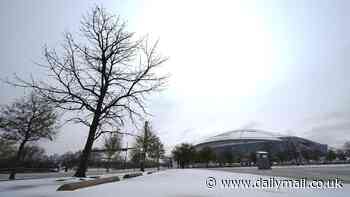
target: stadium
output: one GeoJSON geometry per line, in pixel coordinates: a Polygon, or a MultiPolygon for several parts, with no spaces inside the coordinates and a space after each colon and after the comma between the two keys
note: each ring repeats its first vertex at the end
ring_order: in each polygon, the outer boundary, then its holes
{"type": "Polygon", "coordinates": [[[196,150],[198,151],[205,147],[209,147],[213,149],[216,155],[219,156],[224,154],[230,152],[236,155],[245,156],[249,155],[258,151],[266,151],[273,155],[283,152],[289,154],[294,154],[297,159],[297,157],[302,158],[302,155],[309,154],[317,154],[321,156],[326,154],[328,148],[326,144],[322,144],[306,139],[300,137],[284,135],[276,133],[259,130],[247,129],[241,130],[235,130],[223,133],[206,139],[201,141],[195,145],[196,150]]]}

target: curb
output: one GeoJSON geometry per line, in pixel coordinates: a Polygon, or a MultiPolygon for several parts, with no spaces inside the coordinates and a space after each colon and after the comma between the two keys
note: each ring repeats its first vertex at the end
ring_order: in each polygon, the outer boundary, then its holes
{"type": "Polygon", "coordinates": [[[117,176],[112,177],[102,178],[94,180],[80,181],[82,182],[69,183],[61,185],[57,190],[58,191],[72,191],[83,188],[89,187],[106,183],[108,183],[120,181],[120,178],[117,176]]]}

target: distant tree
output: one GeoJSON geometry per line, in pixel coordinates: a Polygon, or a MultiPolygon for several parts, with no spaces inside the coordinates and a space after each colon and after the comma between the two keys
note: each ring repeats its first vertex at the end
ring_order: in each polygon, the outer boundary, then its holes
{"type": "Polygon", "coordinates": [[[15,143],[4,139],[0,138],[0,160],[7,160],[11,158],[15,155],[16,151],[15,143]]]}
{"type": "Polygon", "coordinates": [[[204,147],[199,151],[198,152],[199,159],[201,163],[205,163],[207,168],[208,166],[209,168],[209,164],[210,162],[215,160],[216,158],[216,157],[215,153],[211,147],[205,146],[207,147],[204,147]]]}
{"type": "Polygon", "coordinates": [[[186,167],[190,164],[194,162],[196,155],[196,151],[193,145],[192,144],[182,143],[174,148],[172,152],[173,157],[174,159],[182,169],[186,167]]]}
{"type": "Polygon", "coordinates": [[[141,161],[142,154],[140,150],[135,148],[136,149],[132,149],[130,154],[131,160],[131,161],[133,164],[134,165],[139,165],[141,161]]]}
{"type": "Polygon", "coordinates": [[[336,152],[336,157],[340,160],[346,160],[346,155],[344,150],[342,150],[338,149],[336,152]]]}
{"type": "Polygon", "coordinates": [[[107,162],[103,162],[104,156],[104,154],[102,152],[98,151],[96,151],[93,149],[89,158],[89,161],[88,166],[91,166],[99,168],[103,168],[103,167],[107,168],[107,164],[108,164],[107,162]]]}
{"type": "Polygon", "coordinates": [[[288,137],[287,140],[287,146],[288,160],[294,160],[298,165],[301,161],[300,162],[301,153],[300,148],[297,141],[292,137],[288,137]]]}
{"type": "Polygon", "coordinates": [[[38,161],[44,158],[45,156],[45,149],[36,145],[29,145],[24,147],[22,157],[22,161],[32,162],[34,161],[38,161]]]}
{"type": "Polygon", "coordinates": [[[34,93],[31,93],[30,95],[19,100],[10,105],[3,106],[0,110],[0,136],[4,139],[19,144],[18,149],[15,157],[13,163],[13,168],[10,174],[9,179],[15,179],[16,169],[20,164],[22,160],[23,156],[23,152],[25,145],[29,142],[33,142],[37,141],[41,139],[46,139],[53,140],[57,132],[58,127],[57,126],[58,117],[55,111],[53,106],[43,99],[34,93]]]}
{"type": "Polygon", "coordinates": [[[168,59],[157,53],[157,42],[151,45],[146,38],[136,39],[133,33],[127,31],[125,23],[119,18],[109,13],[101,7],[97,6],[84,16],[81,23],[79,38],[75,39],[72,34],[66,32],[62,50],[57,50],[45,48],[44,53],[45,62],[40,66],[47,68],[51,80],[40,81],[35,79],[27,82],[16,76],[16,82],[11,84],[23,87],[30,87],[47,99],[56,104],[57,107],[70,112],[76,112],[76,116],[71,120],[85,125],[89,128],[87,138],[75,176],[84,178],[88,165],[89,157],[95,140],[102,134],[109,131],[115,125],[123,125],[125,121],[130,120],[135,123],[135,118],[146,114],[146,98],[152,92],[161,90],[165,86],[167,75],[157,75],[155,71],[168,59]]]}
{"type": "Polygon", "coordinates": [[[216,160],[219,162],[220,166],[221,166],[226,163],[233,163],[234,161],[234,156],[232,151],[230,150],[226,150],[221,153],[223,154],[220,154],[216,155],[216,160]]]}
{"type": "Polygon", "coordinates": [[[115,133],[111,133],[104,138],[103,148],[105,149],[105,153],[107,161],[106,170],[108,172],[109,172],[110,166],[110,164],[113,158],[120,150],[119,150],[121,147],[121,137],[119,134],[115,133]]]}
{"type": "Polygon", "coordinates": [[[350,156],[350,141],[348,141],[344,143],[343,148],[345,152],[346,156],[350,156]]]}
{"type": "Polygon", "coordinates": [[[57,167],[59,171],[60,169],[59,170],[60,164],[60,155],[56,153],[48,156],[48,161],[53,164],[53,166],[57,167]]]}
{"type": "Polygon", "coordinates": [[[309,150],[303,149],[302,151],[301,149],[301,154],[304,159],[305,159],[308,163],[310,159],[311,161],[311,154],[309,150]]]}
{"type": "Polygon", "coordinates": [[[66,172],[74,167],[78,165],[80,154],[81,156],[81,152],[80,151],[75,153],[69,151],[60,156],[61,165],[64,167],[65,172],[66,172]]]}
{"type": "Polygon", "coordinates": [[[38,171],[46,170],[58,167],[58,163],[56,163],[55,158],[52,156],[48,156],[46,153],[45,149],[35,144],[29,144],[24,147],[23,154],[23,156],[21,160],[21,166],[25,168],[29,168],[29,170],[33,171],[40,170],[38,171]]]}
{"type": "Polygon", "coordinates": [[[160,141],[159,139],[154,132],[153,132],[149,122],[145,121],[142,133],[137,136],[134,145],[134,149],[132,154],[136,157],[134,161],[138,160],[140,164],[140,171],[144,171],[146,160],[149,158],[155,157],[155,155],[160,154],[163,148],[161,147],[155,147],[158,146],[163,146],[160,141]],[[161,151],[158,154],[157,151],[161,151]],[[157,149],[160,148],[159,150],[157,149]]]}
{"type": "Polygon", "coordinates": [[[311,151],[310,155],[310,159],[315,161],[319,161],[321,156],[321,152],[318,150],[314,150],[312,151],[311,151]]]}
{"type": "Polygon", "coordinates": [[[149,147],[149,157],[155,161],[157,165],[157,168],[159,171],[160,167],[160,159],[163,159],[165,153],[164,146],[161,141],[159,137],[157,136],[155,136],[151,143],[149,147]]]}
{"type": "Polygon", "coordinates": [[[336,159],[336,154],[333,150],[329,150],[327,153],[326,158],[328,161],[332,161],[336,159]]]}

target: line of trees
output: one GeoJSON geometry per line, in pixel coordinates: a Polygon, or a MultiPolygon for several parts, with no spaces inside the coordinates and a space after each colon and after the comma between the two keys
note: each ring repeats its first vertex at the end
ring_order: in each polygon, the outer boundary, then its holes
{"type": "MultiPolygon", "coordinates": [[[[79,165],[82,151],[78,151],[74,153],[69,151],[61,155],[56,154],[48,156],[43,148],[37,145],[38,141],[44,139],[53,140],[57,134],[59,128],[58,123],[58,116],[51,104],[34,93],[32,93],[20,99],[11,104],[2,106],[0,110],[0,170],[10,173],[9,179],[15,179],[16,172],[26,172],[59,170],[59,167],[63,167],[65,171],[76,169],[79,165]]],[[[159,138],[151,129],[148,122],[146,122],[142,133],[136,137],[134,148],[132,154],[132,160],[129,166],[133,167],[141,165],[142,171],[146,162],[150,166],[155,166],[159,168],[159,164],[164,155],[164,148],[159,138]],[[137,161],[137,157],[142,158],[137,161]]],[[[122,138],[120,132],[115,133],[109,132],[108,135],[104,135],[104,140],[102,146],[103,152],[92,152],[88,162],[88,166],[100,168],[104,167],[108,173],[110,167],[117,168],[121,168],[125,167],[126,158],[122,159],[120,155],[122,150],[121,143],[122,138]]]]}
{"type": "MultiPolygon", "coordinates": [[[[210,147],[204,147],[197,151],[193,144],[183,143],[182,144],[175,146],[172,151],[172,155],[174,159],[177,163],[179,168],[185,168],[195,164],[204,164],[207,168],[211,162],[216,164],[222,166],[226,164],[238,163],[242,161],[247,161],[251,163],[256,163],[256,154],[253,152],[246,155],[243,155],[237,152],[226,150],[218,154],[210,147]]],[[[329,150],[325,156],[324,154],[324,161],[329,162],[336,160],[344,161],[350,158],[350,142],[346,142],[342,148],[335,151],[329,150]]],[[[281,163],[294,160],[295,156],[288,151],[274,153],[270,156],[270,160],[274,162],[281,163]]],[[[317,151],[313,151],[301,150],[301,157],[307,162],[312,161],[320,161],[321,157],[321,153],[317,151]]]]}
{"type": "MultiPolygon", "coordinates": [[[[15,172],[45,172],[62,170],[66,172],[76,169],[78,166],[82,151],[78,151],[74,152],[70,151],[64,153],[60,155],[59,154],[47,155],[45,149],[35,144],[27,144],[22,151],[22,157],[21,161],[17,167],[15,172]]],[[[132,157],[129,161],[124,157],[122,157],[121,152],[126,150],[121,149],[121,137],[116,134],[111,134],[104,137],[104,140],[100,148],[93,149],[93,150],[88,162],[88,166],[94,168],[104,168],[107,172],[111,169],[139,168],[140,168],[141,160],[135,160],[132,153],[132,157]]],[[[13,159],[16,155],[17,145],[6,140],[0,138],[0,170],[2,173],[11,171],[13,167],[13,159]]],[[[160,161],[164,156],[164,151],[163,146],[157,136],[155,136],[156,141],[151,141],[148,146],[150,147],[145,161],[144,166],[149,167],[160,167],[160,161]],[[155,147],[156,143],[160,144],[159,149],[155,147]]],[[[141,154],[140,150],[133,149],[133,152],[138,152],[137,156],[141,154]]]]}
{"type": "MultiPolygon", "coordinates": [[[[31,145],[26,145],[23,149],[21,159],[16,169],[16,172],[32,172],[34,171],[41,172],[53,170],[57,170],[59,165],[60,156],[56,154],[51,155],[47,155],[42,147],[34,144],[29,144],[31,145]]],[[[0,168],[3,173],[8,172],[13,170],[13,158],[15,158],[17,151],[16,145],[7,143],[0,139],[0,168]]]]}

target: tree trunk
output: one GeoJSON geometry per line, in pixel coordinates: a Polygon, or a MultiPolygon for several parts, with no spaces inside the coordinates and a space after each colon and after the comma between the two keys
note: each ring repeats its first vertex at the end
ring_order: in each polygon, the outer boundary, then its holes
{"type": "Polygon", "coordinates": [[[110,165],[111,161],[111,158],[108,158],[107,162],[106,171],[107,172],[111,171],[110,170],[111,164],[110,165]]]}
{"type": "Polygon", "coordinates": [[[22,154],[23,149],[26,142],[25,140],[23,141],[22,141],[17,152],[17,154],[15,158],[14,164],[14,168],[12,168],[9,176],[9,180],[14,180],[15,178],[16,171],[19,166],[22,154]]]}
{"type": "Polygon", "coordinates": [[[157,169],[159,172],[160,168],[160,162],[158,157],[157,159],[157,169]]]}
{"type": "Polygon", "coordinates": [[[86,177],[86,173],[88,165],[88,163],[92,148],[95,138],[95,136],[98,124],[98,118],[99,117],[95,116],[90,127],[88,138],[87,140],[79,162],[78,168],[74,176],[77,177],[86,177]]]}
{"type": "Polygon", "coordinates": [[[145,153],[142,153],[142,156],[140,166],[140,171],[144,172],[145,164],[145,157],[146,157],[145,153]]]}
{"type": "Polygon", "coordinates": [[[144,167],[145,169],[146,156],[148,149],[148,129],[149,129],[148,125],[148,121],[145,122],[144,131],[143,148],[142,156],[141,160],[140,171],[144,172],[145,171],[144,167]]]}

